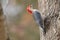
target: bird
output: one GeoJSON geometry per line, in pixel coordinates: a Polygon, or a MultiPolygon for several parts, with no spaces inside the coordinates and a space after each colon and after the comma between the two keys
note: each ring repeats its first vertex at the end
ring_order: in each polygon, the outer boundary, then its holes
{"type": "Polygon", "coordinates": [[[43,21],[41,14],[39,11],[40,10],[35,9],[34,10],[32,5],[28,5],[27,8],[26,8],[28,13],[32,15],[34,19],[39,26],[39,27],[43,29],[44,35],[46,32],[46,31],[43,21]]]}

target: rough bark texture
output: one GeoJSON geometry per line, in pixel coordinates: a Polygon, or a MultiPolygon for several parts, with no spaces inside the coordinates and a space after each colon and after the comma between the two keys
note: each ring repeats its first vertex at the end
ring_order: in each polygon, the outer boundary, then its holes
{"type": "Polygon", "coordinates": [[[40,40],[60,40],[60,0],[38,0],[38,6],[39,6],[39,9],[44,19],[45,18],[44,20],[44,25],[46,27],[46,34],[44,36],[42,30],[40,29],[40,40]],[[43,15],[44,15],[44,16],[43,15]],[[46,17],[46,18],[45,17],[46,17]]]}
{"type": "Polygon", "coordinates": [[[2,8],[1,4],[1,0],[0,3],[0,40],[6,40],[5,30],[4,23],[4,17],[2,8]]]}

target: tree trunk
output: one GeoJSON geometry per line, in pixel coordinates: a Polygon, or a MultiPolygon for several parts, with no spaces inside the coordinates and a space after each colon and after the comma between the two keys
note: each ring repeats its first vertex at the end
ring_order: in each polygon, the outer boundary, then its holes
{"type": "Polygon", "coordinates": [[[38,7],[40,11],[40,14],[41,12],[43,19],[44,17],[44,25],[46,29],[46,34],[43,35],[43,33],[40,27],[40,40],[60,40],[60,0],[38,0],[38,7]]]}
{"type": "Polygon", "coordinates": [[[6,40],[5,30],[4,23],[4,17],[2,8],[1,1],[0,2],[0,40],[6,40]]]}

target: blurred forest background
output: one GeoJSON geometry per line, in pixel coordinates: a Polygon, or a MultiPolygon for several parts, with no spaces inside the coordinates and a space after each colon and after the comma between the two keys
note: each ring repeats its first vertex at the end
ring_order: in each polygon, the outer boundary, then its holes
{"type": "Polygon", "coordinates": [[[38,26],[34,20],[32,16],[33,15],[28,14],[26,10],[26,7],[31,4],[32,4],[34,8],[38,9],[38,4],[37,6],[38,2],[37,1],[39,0],[2,0],[3,11],[5,16],[6,16],[6,21],[5,19],[6,23],[6,30],[9,36],[10,40],[40,40],[39,34],[39,30],[38,26]]]}

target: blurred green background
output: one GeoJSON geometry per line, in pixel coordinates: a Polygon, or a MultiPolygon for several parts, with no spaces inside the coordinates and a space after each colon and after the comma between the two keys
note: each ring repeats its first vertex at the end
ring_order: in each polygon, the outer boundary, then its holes
{"type": "MultiPolygon", "coordinates": [[[[18,13],[19,14],[15,17],[10,18],[14,21],[9,21],[12,23],[10,23],[8,28],[9,36],[11,40],[40,40],[39,34],[39,30],[38,26],[33,18],[33,16],[27,13],[26,8],[28,5],[32,4],[34,8],[38,9],[38,0],[12,0],[13,2],[14,4],[15,2],[16,7],[18,5],[22,5],[23,7],[23,8],[22,12],[18,13]]],[[[8,5],[9,5],[9,4],[8,3],[8,5]]]]}

